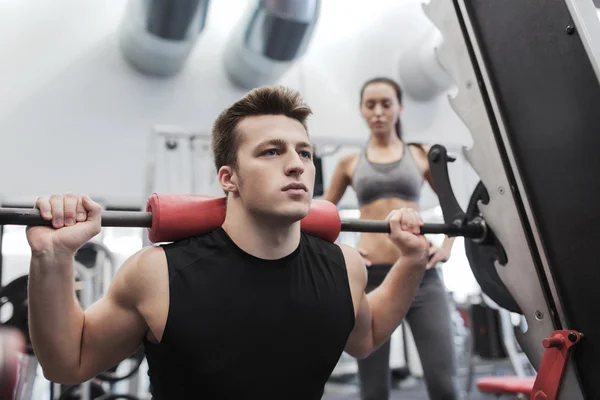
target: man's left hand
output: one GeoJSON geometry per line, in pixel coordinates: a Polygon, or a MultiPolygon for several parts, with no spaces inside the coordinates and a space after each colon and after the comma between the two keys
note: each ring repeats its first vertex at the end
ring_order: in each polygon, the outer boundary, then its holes
{"type": "Polygon", "coordinates": [[[449,259],[450,255],[450,251],[442,247],[442,248],[431,245],[429,249],[429,259],[428,263],[426,267],[427,270],[433,268],[437,263],[441,262],[445,262],[449,259]]]}

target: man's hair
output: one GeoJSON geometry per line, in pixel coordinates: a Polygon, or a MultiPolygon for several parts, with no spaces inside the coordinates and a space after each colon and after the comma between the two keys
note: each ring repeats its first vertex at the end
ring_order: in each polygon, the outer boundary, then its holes
{"type": "Polygon", "coordinates": [[[307,106],[298,92],[282,86],[263,86],[250,91],[243,97],[221,113],[215,121],[212,132],[212,146],[215,164],[217,171],[225,164],[237,169],[237,152],[239,144],[239,137],[237,129],[239,122],[246,117],[264,115],[283,115],[298,120],[307,131],[306,119],[313,111],[307,106]]]}

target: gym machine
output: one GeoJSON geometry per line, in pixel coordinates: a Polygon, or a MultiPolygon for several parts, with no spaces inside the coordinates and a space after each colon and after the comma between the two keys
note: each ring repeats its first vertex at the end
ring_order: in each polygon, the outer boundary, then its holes
{"type": "MultiPolygon", "coordinates": [[[[145,357],[142,346],[137,351],[122,362],[92,379],[79,385],[66,387],[50,382],[50,400],[126,399],[137,400],[137,395],[139,391],[138,370],[145,357]],[[115,394],[115,384],[126,381],[130,384],[128,393],[115,394]]],[[[39,365],[31,344],[28,327],[27,291],[28,275],[22,275],[0,288],[0,312],[9,318],[1,324],[6,327],[16,328],[25,336],[27,345],[26,351],[21,358],[18,375],[13,398],[17,400],[30,400],[34,398],[39,365]]],[[[98,241],[90,241],[80,248],[76,255],[74,264],[76,285],[76,294],[83,308],[87,308],[105,294],[110,279],[114,276],[117,267],[114,257],[108,248],[98,241]]]]}
{"type": "MultiPolygon", "coordinates": [[[[449,102],[471,131],[474,145],[464,153],[481,179],[478,195],[472,198],[470,213],[481,215],[495,237],[485,243],[467,242],[466,249],[472,268],[484,292],[501,307],[522,314],[527,322],[527,331],[516,330],[517,340],[538,373],[528,392],[532,399],[600,399],[600,382],[597,378],[600,358],[600,293],[597,289],[599,231],[594,227],[599,216],[597,205],[600,182],[594,179],[595,172],[600,171],[600,159],[595,155],[600,139],[596,132],[600,123],[600,23],[592,0],[431,0],[423,9],[442,34],[444,43],[438,50],[439,61],[456,83],[459,92],[449,102]]],[[[452,218],[447,207],[443,207],[445,219],[452,218]]]]}

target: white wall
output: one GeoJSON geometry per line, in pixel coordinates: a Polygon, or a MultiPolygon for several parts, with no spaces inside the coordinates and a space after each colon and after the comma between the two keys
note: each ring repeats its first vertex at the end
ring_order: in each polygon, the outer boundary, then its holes
{"type": "MultiPolygon", "coordinates": [[[[139,204],[145,200],[144,183],[146,141],[152,127],[157,124],[181,125],[196,131],[208,131],[213,120],[220,111],[241,96],[244,92],[229,85],[221,65],[221,52],[228,34],[244,11],[245,0],[225,0],[211,1],[207,24],[184,71],[173,79],[154,79],[139,74],[126,64],[119,52],[116,34],[126,2],[95,0],[0,0],[0,52],[3,61],[0,65],[0,133],[0,195],[9,198],[21,197],[32,198],[39,194],[70,190],[87,193],[117,202],[139,204]]],[[[300,90],[315,111],[310,126],[312,136],[366,138],[367,132],[358,114],[358,91],[363,81],[375,75],[388,75],[398,79],[397,62],[402,53],[431,27],[418,0],[372,0],[368,3],[358,0],[327,0],[322,2],[320,19],[308,53],[280,82],[300,90]]],[[[425,104],[406,98],[403,122],[407,139],[456,145],[469,143],[470,135],[450,108],[445,96],[425,104]]]]}

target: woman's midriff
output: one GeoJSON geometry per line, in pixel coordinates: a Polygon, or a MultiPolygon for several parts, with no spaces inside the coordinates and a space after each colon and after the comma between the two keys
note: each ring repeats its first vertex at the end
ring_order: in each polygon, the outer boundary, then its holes
{"type": "MultiPolygon", "coordinates": [[[[400,251],[389,239],[387,234],[373,233],[361,233],[358,241],[357,248],[364,249],[367,253],[366,258],[370,260],[373,264],[392,264],[396,262],[401,255],[400,251]]],[[[398,198],[382,198],[374,201],[364,206],[360,210],[361,214],[360,218],[364,220],[384,220],[392,210],[402,208],[412,208],[419,211],[417,203],[398,198]]]]}

